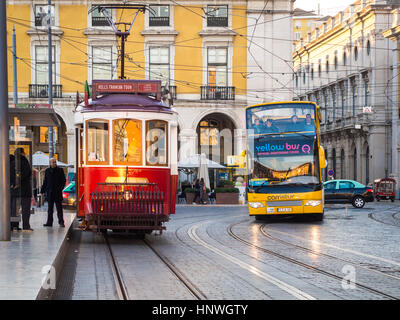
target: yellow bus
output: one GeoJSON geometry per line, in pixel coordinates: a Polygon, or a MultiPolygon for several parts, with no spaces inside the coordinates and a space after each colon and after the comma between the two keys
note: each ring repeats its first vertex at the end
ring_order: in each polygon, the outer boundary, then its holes
{"type": "Polygon", "coordinates": [[[320,124],[321,118],[319,108],[314,102],[294,101],[292,102],[277,102],[254,105],[246,108],[246,129],[247,151],[246,163],[249,175],[248,192],[248,201],[249,215],[259,219],[266,216],[310,214],[314,216],[316,220],[322,221],[324,212],[324,201],[323,186],[321,178],[321,171],[326,165],[324,151],[320,144],[320,124]]]}

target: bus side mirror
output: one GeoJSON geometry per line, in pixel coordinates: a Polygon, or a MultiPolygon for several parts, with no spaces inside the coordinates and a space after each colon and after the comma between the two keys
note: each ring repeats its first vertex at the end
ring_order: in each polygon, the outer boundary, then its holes
{"type": "Polygon", "coordinates": [[[325,154],[324,150],[322,146],[319,146],[319,155],[320,169],[322,169],[326,168],[326,163],[325,154]]]}

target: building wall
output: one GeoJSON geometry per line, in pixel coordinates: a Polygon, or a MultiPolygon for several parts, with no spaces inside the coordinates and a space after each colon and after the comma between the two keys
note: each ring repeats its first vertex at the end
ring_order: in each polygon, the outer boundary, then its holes
{"type": "Polygon", "coordinates": [[[311,40],[299,44],[294,53],[294,85],[296,93],[296,99],[317,101],[321,106],[324,119],[321,128],[321,140],[328,152],[328,167],[332,169],[334,162],[332,156],[334,148],[336,152],[336,178],[354,178],[354,148],[357,148],[356,171],[357,180],[364,183],[371,183],[374,179],[388,176],[391,171],[391,101],[387,98],[391,76],[392,53],[389,42],[380,33],[391,25],[391,6],[386,4],[370,2],[347,8],[311,32],[311,40]],[[340,170],[342,148],[345,154],[344,170],[340,170]],[[373,114],[362,113],[365,106],[372,106],[373,114]],[[357,88],[357,94],[353,101],[353,87],[357,88]],[[366,86],[369,90],[366,96],[366,86]],[[324,102],[327,95],[327,103],[324,102]]]}
{"type": "MultiPolygon", "coordinates": [[[[180,144],[183,152],[197,153],[198,139],[197,128],[201,120],[212,113],[233,123],[235,131],[235,153],[240,154],[244,147],[244,107],[251,104],[289,99],[293,96],[291,51],[292,47],[292,17],[293,3],[289,0],[274,0],[267,3],[266,10],[262,10],[266,2],[262,0],[244,1],[181,1],[179,6],[171,2],[161,0],[154,3],[170,5],[170,27],[149,27],[149,13],[139,13],[126,43],[125,52],[125,76],[129,79],[149,79],[149,47],[160,46],[170,46],[170,79],[168,85],[176,87],[177,97],[173,104],[179,115],[180,144]],[[201,87],[208,85],[207,62],[207,47],[228,47],[227,66],[227,86],[235,89],[234,99],[228,100],[201,99],[201,87]],[[208,27],[205,13],[208,5],[228,5],[228,27],[208,27]],[[255,26],[255,18],[259,22],[255,26]]],[[[115,0],[103,1],[82,0],[78,1],[52,0],[55,7],[55,25],[52,29],[55,49],[55,62],[56,84],[62,86],[62,96],[54,99],[54,108],[65,124],[65,132],[68,145],[61,161],[75,163],[74,118],[73,113],[77,90],[83,98],[84,83],[87,79],[91,85],[92,75],[92,46],[113,46],[113,79],[120,77],[120,62],[117,58],[120,41],[109,27],[93,27],[89,11],[93,5],[101,3],[122,3],[115,0]]],[[[44,5],[44,1],[8,0],[8,40],[11,47],[12,27],[15,23],[17,36],[17,56],[24,60],[18,60],[18,73],[19,103],[47,103],[47,98],[29,97],[28,89],[30,84],[35,84],[35,45],[47,46],[47,28],[35,26],[34,4],[44,5]]],[[[113,20],[127,22],[132,21],[134,11],[129,10],[116,10],[112,12],[113,20]]],[[[12,58],[9,52],[9,100],[12,105],[12,58]]]]}

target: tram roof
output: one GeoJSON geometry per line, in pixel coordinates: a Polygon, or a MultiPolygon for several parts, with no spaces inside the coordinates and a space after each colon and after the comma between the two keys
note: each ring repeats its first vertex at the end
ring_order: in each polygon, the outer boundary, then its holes
{"type": "Polygon", "coordinates": [[[157,100],[146,95],[136,94],[106,94],[96,99],[91,100],[88,107],[83,106],[81,112],[99,111],[142,111],[170,113],[174,112],[162,101],[157,100]]]}

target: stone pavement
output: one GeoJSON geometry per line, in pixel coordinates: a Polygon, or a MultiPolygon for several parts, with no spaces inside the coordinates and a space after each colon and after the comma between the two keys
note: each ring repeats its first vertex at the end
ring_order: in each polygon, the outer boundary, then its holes
{"type": "Polygon", "coordinates": [[[23,300],[35,300],[41,287],[42,280],[45,275],[42,271],[42,268],[53,264],[70,228],[75,216],[75,212],[64,210],[64,214],[65,228],[60,228],[57,222],[56,209],[54,213],[55,222],[52,228],[42,227],[47,218],[47,204],[39,208],[35,208],[35,214],[30,217],[30,226],[35,230],[31,232],[15,231],[11,232],[11,241],[0,241],[0,300],[16,299],[23,300]]]}

